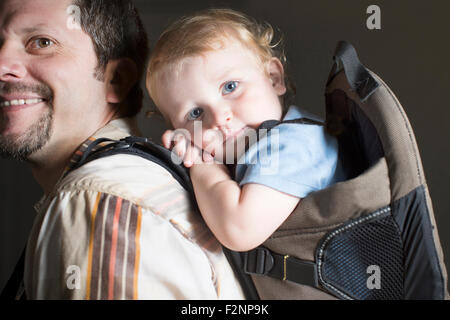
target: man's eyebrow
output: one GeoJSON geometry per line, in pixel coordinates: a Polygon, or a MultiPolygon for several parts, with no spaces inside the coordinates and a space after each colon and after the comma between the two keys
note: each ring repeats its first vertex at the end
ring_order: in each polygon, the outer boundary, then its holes
{"type": "Polygon", "coordinates": [[[35,26],[22,28],[20,31],[22,32],[20,33],[31,33],[44,29],[48,27],[45,23],[41,23],[36,25],[35,26]]]}

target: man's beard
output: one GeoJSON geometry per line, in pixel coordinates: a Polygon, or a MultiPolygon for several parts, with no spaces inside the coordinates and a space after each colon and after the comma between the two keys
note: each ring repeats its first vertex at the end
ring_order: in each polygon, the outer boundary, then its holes
{"type": "Polygon", "coordinates": [[[38,93],[44,100],[48,107],[44,114],[21,135],[0,135],[0,156],[4,158],[10,158],[21,161],[27,161],[30,155],[39,150],[48,142],[51,136],[53,119],[52,93],[49,87],[44,85],[32,86],[28,86],[6,83],[0,83],[0,93],[25,92],[29,93],[31,92],[38,93]]]}
{"type": "Polygon", "coordinates": [[[51,108],[49,108],[44,115],[25,132],[25,133],[18,137],[4,136],[0,135],[0,155],[4,158],[12,158],[19,161],[26,161],[31,154],[41,149],[48,141],[50,139],[52,128],[53,113],[51,108]]]}

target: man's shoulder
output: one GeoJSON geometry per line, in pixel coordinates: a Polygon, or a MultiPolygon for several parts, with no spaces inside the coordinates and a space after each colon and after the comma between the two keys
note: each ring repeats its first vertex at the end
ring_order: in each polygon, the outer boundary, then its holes
{"type": "Polygon", "coordinates": [[[169,193],[184,193],[186,192],[182,187],[165,168],[153,162],[139,156],[124,154],[119,154],[98,159],[88,163],[66,175],[58,185],[58,190],[63,191],[92,191],[112,194],[122,198],[141,203],[144,202],[149,193],[158,193],[162,191],[169,193]]]}

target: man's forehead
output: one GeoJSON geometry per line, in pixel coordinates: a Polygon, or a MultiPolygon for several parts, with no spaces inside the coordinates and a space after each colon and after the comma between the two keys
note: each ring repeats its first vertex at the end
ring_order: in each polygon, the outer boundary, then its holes
{"type": "Polygon", "coordinates": [[[69,0],[0,0],[0,30],[15,27],[26,29],[23,31],[28,31],[33,28],[35,29],[63,23],[70,17],[67,9],[73,1],[69,0]]]}

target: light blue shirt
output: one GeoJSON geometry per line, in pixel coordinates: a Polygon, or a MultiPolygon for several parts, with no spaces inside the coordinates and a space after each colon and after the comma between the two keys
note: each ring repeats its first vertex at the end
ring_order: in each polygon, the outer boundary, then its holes
{"type": "MultiPolygon", "coordinates": [[[[326,133],[324,126],[308,124],[280,124],[261,137],[259,141],[251,145],[248,150],[237,162],[235,179],[242,186],[249,183],[261,184],[282,192],[301,198],[314,191],[320,190],[345,179],[341,164],[338,158],[338,144],[336,138],[326,133]]],[[[304,117],[316,120],[322,120],[295,106],[291,106],[283,120],[292,120],[304,117]]]]}

